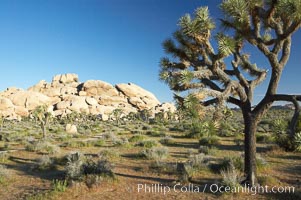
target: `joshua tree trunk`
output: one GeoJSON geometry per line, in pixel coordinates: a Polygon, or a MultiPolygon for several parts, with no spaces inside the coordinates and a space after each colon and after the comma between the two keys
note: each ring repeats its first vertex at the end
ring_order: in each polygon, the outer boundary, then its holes
{"type": "Polygon", "coordinates": [[[41,126],[43,135],[43,139],[46,139],[46,125],[42,122],[41,121],[41,126]]]}
{"type": "Polygon", "coordinates": [[[243,111],[244,121],[245,126],[244,130],[245,136],[245,144],[244,148],[245,158],[245,164],[244,171],[246,176],[245,183],[251,186],[253,186],[257,183],[256,156],[256,133],[258,121],[259,121],[257,116],[254,116],[251,112],[247,111],[243,111]]]}

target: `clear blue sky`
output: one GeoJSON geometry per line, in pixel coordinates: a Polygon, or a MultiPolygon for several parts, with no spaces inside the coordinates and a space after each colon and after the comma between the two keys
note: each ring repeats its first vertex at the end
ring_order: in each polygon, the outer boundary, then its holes
{"type": "MultiPolygon", "coordinates": [[[[218,18],[217,4],[222,1],[212,0],[0,0],[0,91],[10,86],[15,86],[25,89],[43,79],[50,82],[53,75],[67,73],[78,73],[81,82],[91,79],[105,80],[111,84],[133,82],[154,93],[160,101],[172,101],[172,93],[164,83],[158,81],[159,61],[164,54],[162,47],[162,41],[171,35],[177,28],[177,20],[186,13],[192,13],[198,6],[208,5],[214,18],[218,18]]],[[[279,91],[289,93],[301,93],[300,85],[301,65],[300,67],[301,41],[300,30],[294,38],[291,58],[284,72],[279,91]]],[[[263,85],[256,92],[257,99],[265,92],[263,85]]],[[[259,64],[267,64],[257,59],[259,64]]]]}

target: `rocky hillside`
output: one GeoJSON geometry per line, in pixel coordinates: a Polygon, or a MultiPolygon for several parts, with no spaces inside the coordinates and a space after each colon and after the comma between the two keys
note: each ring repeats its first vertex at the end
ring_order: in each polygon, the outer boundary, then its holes
{"type": "Polygon", "coordinates": [[[6,88],[8,89],[0,93],[0,115],[1,115],[9,119],[19,119],[24,116],[28,116],[33,109],[40,105],[49,105],[49,111],[55,116],[63,116],[74,111],[79,112],[96,115],[101,115],[104,121],[106,120],[113,110],[118,108],[122,109],[125,114],[146,109],[151,110],[153,114],[163,111],[169,111],[174,112],[175,108],[172,104],[168,103],[161,104],[155,96],[150,92],[132,83],[112,85],[103,81],[97,80],[89,80],[83,83],[79,82],[78,75],[74,74],[55,75],[50,84],[43,80],[26,90],[15,88],[6,88]]]}

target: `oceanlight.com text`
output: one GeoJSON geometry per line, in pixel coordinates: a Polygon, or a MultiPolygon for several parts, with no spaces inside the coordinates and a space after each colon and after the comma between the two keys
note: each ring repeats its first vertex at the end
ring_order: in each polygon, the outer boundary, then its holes
{"type": "Polygon", "coordinates": [[[207,192],[215,194],[218,193],[245,193],[253,195],[259,194],[278,193],[286,193],[291,194],[295,192],[295,187],[291,186],[266,186],[268,185],[262,186],[260,185],[252,187],[246,186],[248,185],[232,187],[228,186],[224,186],[217,184],[212,184],[196,185],[192,184],[186,185],[185,186],[178,183],[173,186],[169,186],[161,184],[138,184],[137,187],[137,192],[140,193],[160,193],[164,195],[165,195],[171,192],[180,193],[197,193],[201,192],[203,193],[207,192]]]}

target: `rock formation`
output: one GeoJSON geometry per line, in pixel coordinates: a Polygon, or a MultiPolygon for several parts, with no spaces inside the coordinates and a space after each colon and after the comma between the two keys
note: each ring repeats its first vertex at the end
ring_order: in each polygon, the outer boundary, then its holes
{"type": "Polygon", "coordinates": [[[152,110],[152,113],[163,112],[169,111],[174,112],[175,108],[173,104],[167,103],[160,104],[160,103],[154,94],[132,83],[112,85],[103,81],[97,80],[89,80],[83,83],[79,83],[78,75],[74,74],[55,75],[50,84],[43,80],[26,90],[15,88],[10,88],[0,93],[0,115],[1,115],[9,119],[19,119],[30,114],[30,112],[38,106],[47,104],[49,107],[49,111],[55,116],[64,116],[74,111],[89,114],[102,116],[105,121],[115,108],[122,109],[125,114],[132,112],[136,112],[145,109],[152,110]]]}

